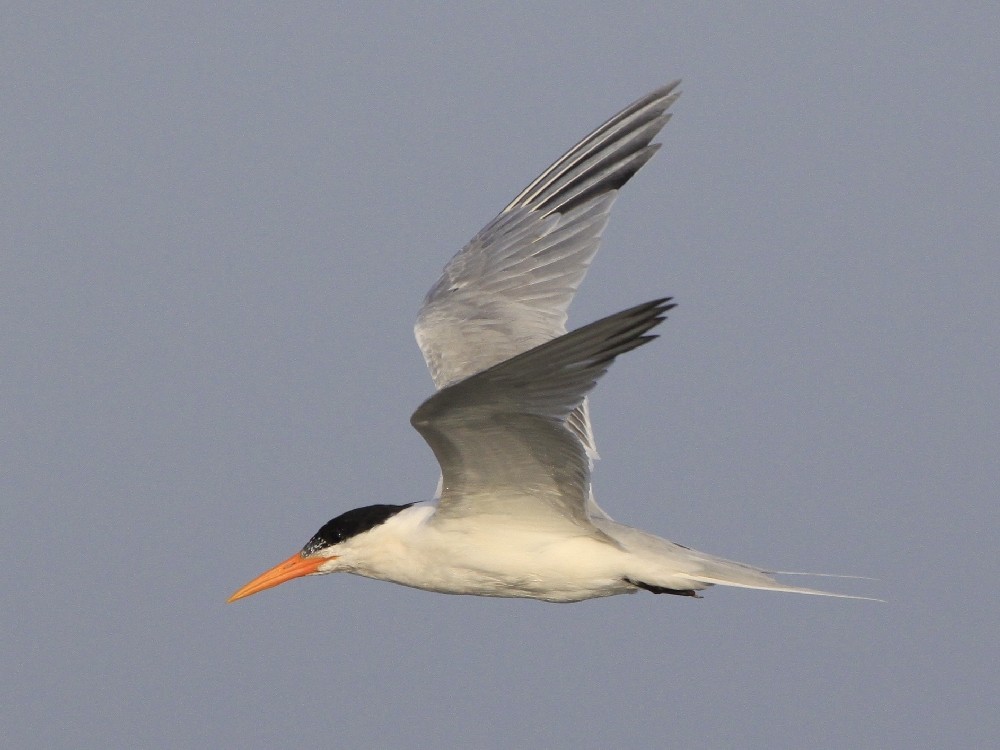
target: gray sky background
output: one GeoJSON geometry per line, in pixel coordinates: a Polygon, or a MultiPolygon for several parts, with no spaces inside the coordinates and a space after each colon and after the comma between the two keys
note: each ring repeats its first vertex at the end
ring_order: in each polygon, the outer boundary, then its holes
{"type": "Polygon", "coordinates": [[[976,747],[998,737],[998,528],[1000,236],[997,12],[994,3],[940,4],[547,4],[471,10],[472,4],[147,4],[6,5],[1,30],[0,440],[3,507],[0,711],[6,747],[688,747],[976,747]],[[450,256],[555,157],[620,107],[675,76],[685,81],[660,153],[622,193],[604,243],[570,315],[573,326],[665,293],[680,302],[657,342],[617,363],[592,402],[602,460],[595,473],[598,498],[616,518],[707,551],[771,567],[876,576],[880,581],[821,581],[837,589],[887,598],[886,605],[714,588],[701,601],[640,595],[565,605],[435,595],[344,575],[298,581],[228,607],[223,601],[235,588],[295,551],[328,519],[356,505],[429,499],[438,468],[407,418],[432,387],[410,329],[421,299],[450,256]]]}

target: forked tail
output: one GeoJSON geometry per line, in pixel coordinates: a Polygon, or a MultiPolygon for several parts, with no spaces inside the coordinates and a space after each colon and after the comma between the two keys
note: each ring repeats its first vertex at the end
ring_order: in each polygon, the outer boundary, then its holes
{"type": "Polygon", "coordinates": [[[884,601],[873,597],[846,594],[786,584],[776,579],[774,575],[796,575],[835,578],[864,578],[857,576],[845,576],[830,574],[818,574],[791,572],[781,572],[773,573],[739,563],[721,559],[710,559],[705,561],[704,570],[694,573],[679,574],[678,577],[702,584],[717,585],[764,590],[832,597],[876,601],[884,601]]]}

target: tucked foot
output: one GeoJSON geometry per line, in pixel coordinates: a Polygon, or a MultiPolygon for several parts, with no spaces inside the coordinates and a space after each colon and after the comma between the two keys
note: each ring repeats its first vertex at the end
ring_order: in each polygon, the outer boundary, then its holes
{"type": "Polygon", "coordinates": [[[637,587],[648,591],[654,594],[668,594],[698,598],[702,598],[695,590],[687,589],[681,590],[668,588],[629,579],[623,579],[628,583],[637,587]]]}

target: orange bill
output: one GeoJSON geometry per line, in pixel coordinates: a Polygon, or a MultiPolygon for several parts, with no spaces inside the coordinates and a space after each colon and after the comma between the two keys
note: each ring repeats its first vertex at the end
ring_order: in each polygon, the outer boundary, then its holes
{"type": "Polygon", "coordinates": [[[315,573],[320,566],[332,558],[316,557],[303,557],[300,552],[254,579],[238,590],[228,599],[227,604],[276,586],[292,579],[315,573]]]}

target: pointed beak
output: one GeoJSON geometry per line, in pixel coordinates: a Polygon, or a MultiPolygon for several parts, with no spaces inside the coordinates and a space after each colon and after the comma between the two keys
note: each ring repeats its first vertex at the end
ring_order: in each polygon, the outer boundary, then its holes
{"type": "Polygon", "coordinates": [[[316,573],[319,567],[332,558],[316,557],[303,557],[300,553],[296,553],[292,557],[257,577],[235,592],[226,602],[230,603],[296,578],[316,573]]]}

